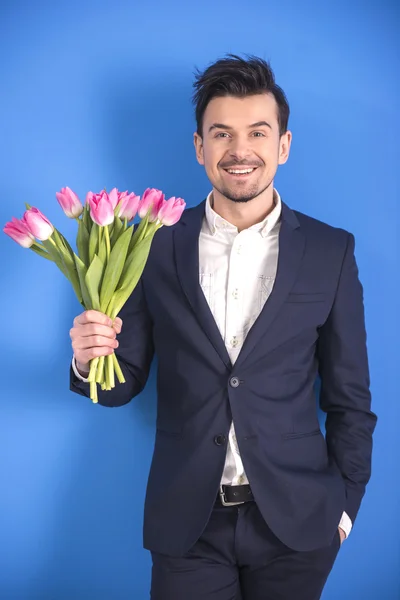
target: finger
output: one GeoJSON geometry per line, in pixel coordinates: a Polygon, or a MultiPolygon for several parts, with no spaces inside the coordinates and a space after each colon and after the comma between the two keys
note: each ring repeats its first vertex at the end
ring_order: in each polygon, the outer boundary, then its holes
{"type": "Polygon", "coordinates": [[[89,323],[87,324],[81,325],[77,327],[78,335],[75,335],[75,337],[86,337],[96,335],[100,335],[109,338],[116,338],[116,332],[114,328],[99,324],[95,323],[89,323]]]}
{"type": "Polygon", "coordinates": [[[119,344],[118,340],[100,335],[94,335],[92,336],[83,337],[81,336],[75,339],[72,344],[73,349],[86,349],[96,347],[105,347],[118,348],[119,344]]]}
{"type": "Polygon", "coordinates": [[[76,317],[76,321],[77,325],[83,325],[89,323],[95,323],[105,325],[111,327],[112,325],[112,320],[108,316],[101,312],[91,309],[86,311],[85,311],[76,317]]]}
{"type": "Polygon", "coordinates": [[[86,350],[81,350],[76,352],[75,355],[76,360],[80,363],[85,364],[89,363],[93,358],[110,355],[114,352],[114,349],[109,347],[103,346],[105,347],[96,347],[90,348],[86,350]]]}

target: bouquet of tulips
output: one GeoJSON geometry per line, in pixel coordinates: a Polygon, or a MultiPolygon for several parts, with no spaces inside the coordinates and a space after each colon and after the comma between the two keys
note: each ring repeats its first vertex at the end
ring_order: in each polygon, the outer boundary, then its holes
{"type": "MultiPolygon", "coordinates": [[[[21,246],[32,250],[40,256],[54,262],[70,282],[79,301],[85,310],[92,309],[101,311],[114,320],[137,285],[146,263],[154,235],[160,227],[173,225],[179,220],[185,207],[184,199],[172,197],[168,201],[160,190],[147,188],[141,197],[126,191],[121,193],[115,188],[108,193],[104,190],[99,193],[88,192],[84,206],[69,186],[56,193],[56,197],[66,216],[78,222],[76,241],[77,254],[67,240],[39,210],[25,203],[27,209],[22,219],[13,218],[2,230],[21,246]],[[138,224],[131,223],[137,215],[141,219],[138,224]]],[[[111,390],[115,385],[115,373],[120,383],[126,382],[114,352],[109,355],[91,359],[88,379],[90,383],[90,399],[98,403],[97,384],[101,385],[101,390],[111,390]]]]}

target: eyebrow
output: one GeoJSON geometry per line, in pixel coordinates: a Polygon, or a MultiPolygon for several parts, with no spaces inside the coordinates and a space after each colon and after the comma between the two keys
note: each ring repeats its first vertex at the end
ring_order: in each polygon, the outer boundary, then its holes
{"type": "MultiPolygon", "coordinates": [[[[223,129],[230,130],[234,129],[231,126],[220,123],[215,123],[209,127],[209,133],[214,129],[218,128],[219,129],[223,129]]],[[[260,121],[247,126],[250,128],[260,127],[265,126],[271,129],[272,129],[271,125],[268,122],[264,121],[260,121]]]]}

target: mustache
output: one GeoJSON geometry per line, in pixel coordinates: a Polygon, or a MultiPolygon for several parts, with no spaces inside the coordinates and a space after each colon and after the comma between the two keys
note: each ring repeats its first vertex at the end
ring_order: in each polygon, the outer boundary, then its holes
{"type": "Polygon", "coordinates": [[[263,165],[263,163],[259,161],[251,161],[253,162],[245,161],[236,161],[232,162],[233,161],[225,163],[220,163],[219,166],[224,169],[238,167],[259,167],[263,165]]]}

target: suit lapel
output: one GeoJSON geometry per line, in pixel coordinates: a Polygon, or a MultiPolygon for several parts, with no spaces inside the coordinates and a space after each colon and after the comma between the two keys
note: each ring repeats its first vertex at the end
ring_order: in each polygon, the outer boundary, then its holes
{"type": "MultiPolygon", "coordinates": [[[[179,280],[185,294],[199,323],[225,365],[230,370],[232,366],[225,344],[209,306],[201,288],[199,278],[199,237],[204,216],[205,200],[198,205],[184,212],[181,219],[174,230],[174,246],[176,266],[179,280]]],[[[302,260],[305,247],[305,239],[300,227],[298,220],[294,212],[282,201],[282,218],[279,239],[279,255],[275,283],[273,289],[260,314],[248,333],[235,364],[235,368],[239,368],[249,356],[255,347],[262,339],[267,343],[268,337],[268,328],[276,317],[280,309],[295,281],[302,260]]]]}
{"type": "Polygon", "coordinates": [[[240,368],[257,344],[262,340],[268,345],[268,328],[276,317],[282,305],[290,291],[294,283],[302,260],[305,247],[305,238],[302,232],[297,218],[294,213],[286,204],[282,202],[282,218],[279,236],[279,252],[276,279],[271,293],[256,320],[247,335],[234,367],[240,368]]]}
{"type": "Polygon", "coordinates": [[[177,226],[174,230],[174,240],[175,258],[178,276],[183,290],[199,323],[222,360],[229,370],[232,367],[228,352],[215,320],[200,285],[199,276],[199,238],[204,215],[205,201],[184,212],[177,226]]]}

